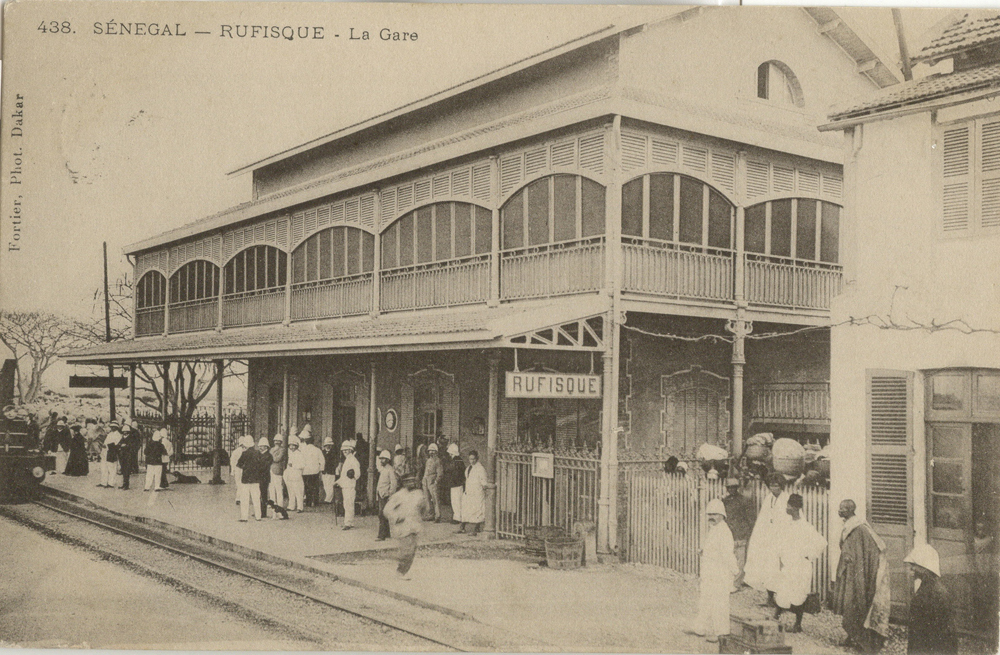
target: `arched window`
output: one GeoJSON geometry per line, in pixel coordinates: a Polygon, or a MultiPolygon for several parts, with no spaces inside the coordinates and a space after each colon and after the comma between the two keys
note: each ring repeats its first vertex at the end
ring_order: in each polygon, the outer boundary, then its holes
{"type": "Polygon", "coordinates": [[[182,303],[190,301],[203,300],[217,297],[219,293],[219,270],[217,264],[204,260],[195,260],[182,265],[170,278],[170,304],[182,303]]]}
{"type": "Polygon", "coordinates": [[[667,173],[651,173],[630,181],[622,187],[622,236],[683,243],[726,249],[733,248],[733,223],[734,207],[723,195],[702,181],[687,176],[667,173]]]}
{"type": "Polygon", "coordinates": [[[757,98],[765,100],[769,100],[779,104],[786,104],[800,107],[804,107],[804,98],[800,83],[790,67],[782,62],[775,60],[762,63],[758,66],[756,75],[757,89],[757,98]]]}
{"type": "Polygon", "coordinates": [[[385,269],[456,259],[490,252],[492,237],[492,211],[479,206],[462,202],[442,202],[421,207],[401,217],[382,233],[382,252],[381,267],[385,269]]]}
{"type": "Polygon", "coordinates": [[[334,279],[372,272],[374,267],[374,235],[354,227],[338,226],[323,230],[313,235],[300,244],[292,254],[292,283],[298,283],[334,279]]]}
{"type": "Polygon", "coordinates": [[[287,254],[271,245],[256,245],[245,249],[234,256],[225,266],[225,295],[245,292],[280,288],[286,286],[287,274],[287,254]]]}
{"type": "Polygon", "coordinates": [[[769,201],[748,207],[745,211],[745,230],[744,245],[747,252],[831,263],[839,263],[839,237],[840,207],[835,204],[813,199],[793,198],[769,201]]]}
{"type": "Polygon", "coordinates": [[[143,275],[136,286],[136,309],[149,309],[161,307],[165,304],[166,294],[166,279],[164,275],[158,271],[152,270],[143,275]]]}
{"type": "Polygon", "coordinates": [[[604,234],[605,228],[605,190],[603,186],[583,176],[560,174],[535,180],[514,194],[501,210],[502,232],[502,246],[503,250],[581,239],[604,234]]]}

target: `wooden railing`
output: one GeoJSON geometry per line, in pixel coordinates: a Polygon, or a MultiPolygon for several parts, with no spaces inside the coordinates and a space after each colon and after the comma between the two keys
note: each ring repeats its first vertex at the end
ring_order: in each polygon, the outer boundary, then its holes
{"type": "Polygon", "coordinates": [[[281,288],[252,291],[225,295],[223,299],[223,327],[249,326],[283,322],[285,315],[285,288],[281,288]]]}
{"type": "Polygon", "coordinates": [[[391,269],[381,272],[381,285],[380,308],[385,311],[449,306],[482,302],[486,302],[489,297],[490,273],[489,255],[477,255],[459,259],[391,269]]]}
{"type": "Polygon", "coordinates": [[[759,420],[775,419],[780,420],[829,420],[830,416],[829,404],[830,400],[829,383],[819,382],[815,383],[776,383],[756,385],[752,391],[753,418],[759,420]]]}
{"type": "Polygon", "coordinates": [[[196,300],[169,304],[169,321],[168,332],[173,333],[178,333],[203,330],[216,329],[218,321],[218,297],[196,300]]]}
{"type": "Polygon", "coordinates": [[[829,310],[832,299],[841,291],[842,267],[838,265],[751,253],[745,253],[745,295],[748,302],[752,304],[795,308],[829,310]]]}
{"type": "Polygon", "coordinates": [[[604,235],[589,238],[507,250],[501,252],[501,299],[507,300],[551,296],[600,290],[604,285],[604,235]]]}
{"type": "Polygon", "coordinates": [[[712,300],[731,300],[733,296],[733,251],[674,243],[652,239],[623,237],[623,291],[667,296],[671,297],[712,300]]]}
{"type": "Polygon", "coordinates": [[[301,320],[325,318],[363,314],[370,311],[372,294],[372,272],[359,275],[321,281],[293,284],[291,294],[291,320],[301,320]]]}
{"type": "Polygon", "coordinates": [[[164,331],[164,306],[136,309],[135,328],[135,337],[162,335],[164,331]]]}

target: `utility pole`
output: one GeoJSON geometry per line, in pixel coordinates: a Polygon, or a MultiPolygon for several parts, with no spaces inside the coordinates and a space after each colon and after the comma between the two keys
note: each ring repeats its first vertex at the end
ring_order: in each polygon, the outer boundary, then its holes
{"type": "Polygon", "coordinates": [[[905,81],[912,81],[912,70],[902,20],[900,8],[893,8],[891,9],[898,42],[903,76],[905,81]]]}
{"type": "MultiPolygon", "coordinates": [[[[107,244],[103,241],[103,256],[104,290],[105,322],[105,334],[106,342],[111,342],[110,313],[107,250],[107,244]]],[[[116,421],[116,396],[114,386],[109,386],[109,392],[110,412],[109,410],[110,421],[116,421]]],[[[109,379],[114,379],[114,372],[112,364],[107,366],[109,379]]]]}

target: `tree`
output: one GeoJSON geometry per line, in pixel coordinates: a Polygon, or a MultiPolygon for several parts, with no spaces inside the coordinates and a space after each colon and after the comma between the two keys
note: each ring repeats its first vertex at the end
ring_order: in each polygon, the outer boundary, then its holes
{"type": "Polygon", "coordinates": [[[0,340],[12,353],[18,363],[17,390],[19,401],[23,403],[35,402],[43,387],[43,374],[60,356],[88,342],[88,329],[86,324],[56,314],[36,311],[10,311],[0,310],[0,340]],[[30,360],[30,366],[25,365],[25,360],[30,360]]]}

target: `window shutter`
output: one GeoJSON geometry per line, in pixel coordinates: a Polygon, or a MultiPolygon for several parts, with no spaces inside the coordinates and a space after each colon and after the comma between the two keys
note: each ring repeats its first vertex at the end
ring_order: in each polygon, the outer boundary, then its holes
{"type": "Polygon", "coordinates": [[[867,374],[867,434],[868,522],[887,543],[892,601],[892,616],[903,620],[907,615],[911,582],[903,559],[912,546],[913,540],[912,498],[913,490],[911,457],[913,426],[911,414],[913,406],[913,374],[905,371],[869,370],[867,374]]]}
{"type": "Polygon", "coordinates": [[[966,125],[944,131],[943,144],[943,230],[948,233],[968,230],[971,207],[972,173],[971,160],[971,125],[966,125]]]}
{"type": "Polygon", "coordinates": [[[982,122],[979,134],[981,181],[978,193],[980,206],[980,228],[991,228],[1000,227],[1000,121],[982,122]]]}

